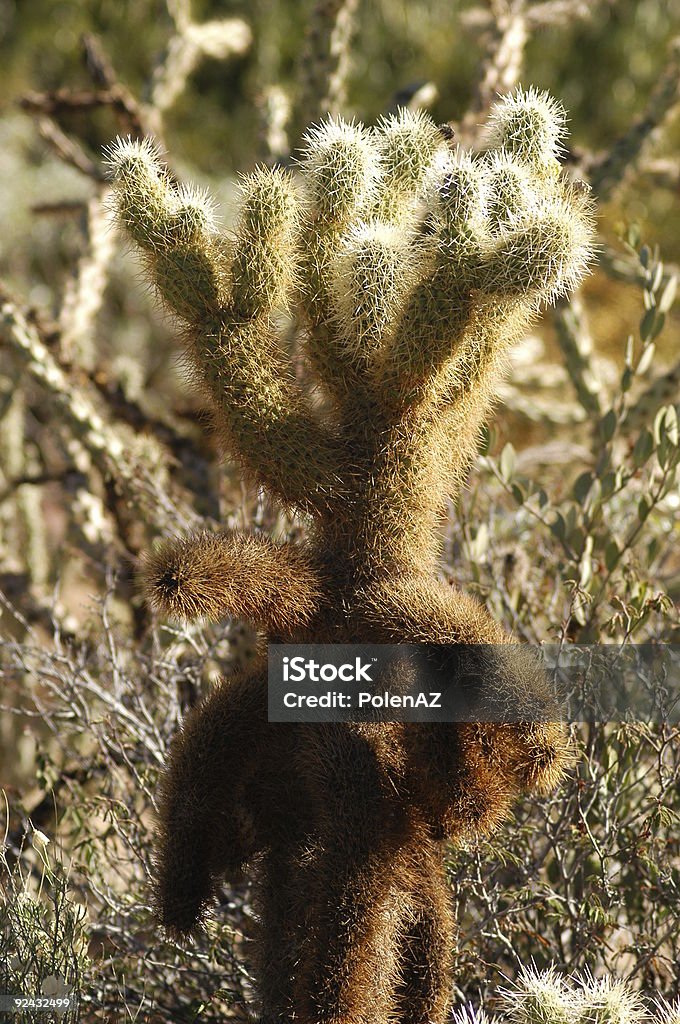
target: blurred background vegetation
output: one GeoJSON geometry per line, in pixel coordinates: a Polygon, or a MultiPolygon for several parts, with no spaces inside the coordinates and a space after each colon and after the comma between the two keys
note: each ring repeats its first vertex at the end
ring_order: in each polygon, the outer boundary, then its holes
{"type": "MultiPolygon", "coordinates": [[[[310,0],[221,2],[170,0],[0,0],[0,644],[0,788],[5,792],[5,839],[0,866],[0,989],[35,992],[62,984],[80,994],[82,1021],[247,1020],[252,1001],[247,942],[255,924],[246,886],[227,891],[205,934],[187,951],[158,935],[147,903],[155,786],[165,749],[185,710],[206,692],[217,672],[249,659],[255,639],[241,623],[185,628],[156,621],[140,601],[134,578],[135,558],[160,535],[221,523],[289,536],[301,527],[242,486],[232,466],[214,448],[201,400],[184,380],[176,328],[158,307],[108,221],[101,149],[117,135],[152,131],[162,140],[176,175],[211,187],[228,228],[238,176],[258,161],[291,161],[305,125],[332,106],[369,123],[398,104],[422,105],[472,146],[496,91],[532,84],[560,98],[571,116],[567,172],[592,186],[598,204],[599,264],[578,297],[547,313],[520,346],[468,487],[450,510],[442,575],[478,595],[508,629],[530,642],[680,643],[678,424],[680,365],[675,285],[680,254],[680,50],[680,8],[675,0],[484,0],[310,0]]],[[[467,851],[450,851],[451,878],[460,927],[455,988],[457,1001],[492,1005],[499,984],[529,962],[622,977],[647,995],[680,995],[680,746],[677,727],[667,724],[574,725],[579,760],[569,784],[548,800],[526,801],[500,835],[467,851]]]]}

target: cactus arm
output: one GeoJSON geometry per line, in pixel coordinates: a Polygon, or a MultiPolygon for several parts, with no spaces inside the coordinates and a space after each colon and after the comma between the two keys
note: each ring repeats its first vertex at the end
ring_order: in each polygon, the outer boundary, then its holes
{"type": "MultiPolygon", "coordinates": [[[[373,365],[377,390],[383,390],[395,412],[423,399],[444,395],[449,388],[459,395],[462,382],[461,367],[470,368],[478,353],[480,363],[494,361],[488,345],[507,349],[508,333],[503,328],[504,305],[512,322],[520,311],[525,327],[540,306],[575,287],[583,276],[591,255],[591,212],[588,199],[560,180],[557,158],[563,115],[553,102],[539,94],[518,92],[495,106],[487,136],[489,149],[481,155],[455,153],[437,163],[431,176],[429,229],[432,234],[432,270],[413,290],[397,327],[373,365]]],[[[473,372],[470,380],[475,383],[480,374],[473,372]]]]}
{"type": "Polygon", "coordinates": [[[567,192],[565,198],[557,197],[542,208],[530,213],[516,226],[504,231],[483,258],[476,284],[481,292],[501,298],[517,296],[525,297],[534,307],[548,303],[558,296],[573,289],[582,278],[591,255],[589,242],[590,228],[584,217],[586,207],[575,197],[571,202],[567,192]]]}
{"type": "Polygon", "coordinates": [[[262,483],[285,503],[311,513],[327,508],[342,491],[340,472],[345,459],[342,442],[317,419],[290,370],[289,362],[274,339],[274,326],[264,317],[240,323],[226,318],[215,330],[189,342],[204,386],[213,403],[217,432],[224,449],[231,451],[251,478],[262,483]]]}
{"type": "Polygon", "coordinates": [[[226,256],[213,231],[213,214],[210,202],[203,193],[177,187],[161,164],[159,152],[149,138],[140,142],[118,139],[106,153],[114,188],[113,197],[115,213],[142,254],[150,274],[164,302],[176,314],[188,323],[196,323],[215,315],[224,300],[228,269],[226,256]]]}
{"type": "Polygon", "coordinates": [[[374,405],[374,397],[365,372],[373,354],[395,322],[423,255],[422,248],[410,245],[410,233],[417,216],[417,202],[428,169],[445,144],[441,134],[429,117],[408,111],[384,119],[372,134],[360,125],[348,124],[340,119],[327,121],[309,133],[301,167],[311,198],[304,245],[306,289],[302,299],[311,330],[306,349],[323,383],[344,411],[374,405]]]}
{"type": "Polygon", "coordinates": [[[447,648],[455,656],[463,650],[461,665],[467,666],[463,674],[477,673],[483,685],[475,697],[483,701],[479,708],[488,710],[491,719],[516,722],[523,718],[534,721],[545,719],[547,712],[558,714],[556,698],[548,683],[540,661],[526,645],[516,643],[491,617],[483,605],[461,592],[421,577],[405,575],[399,579],[390,579],[366,588],[357,595],[357,605],[375,629],[380,641],[424,645],[434,652],[434,663],[447,664],[447,648]]]}
{"type": "Polygon", "coordinates": [[[475,723],[463,722],[409,725],[408,744],[416,764],[432,766],[423,776],[421,797],[450,839],[492,829],[507,814],[511,801],[520,791],[549,792],[563,777],[574,759],[564,722],[545,720],[558,714],[558,706],[539,659],[525,645],[517,644],[495,623],[483,606],[465,594],[421,576],[385,580],[356,593],[356,605],[375,630],[378,641],[429,645],[441,677],[446,678],[447,648],[438,653],[438,645],[449,645],[456,667],[452,675],[478,675],[483,684],[479,695],[488,720],[475,723]],[[504,752],[496,762],[479,755],[485,749],[504,752]]]}
{"type": "Polygon", "coordinates": [[[324,583],[304,550],[291,544],[276,545],[267,538],[235,532],[203,533],[162,541],[143,561],[141,571],[143,585],[152,607],[163,616],[191,621],[203,617],[216,621],[227,616],[246,620],[271,636],[291,634],[306,625],[322,604],[324,583]]]}
{"type": "Polygon", "coordinates": [[[303,318],[308,328],[305,352],[322,385],[338,409],[346,410],[350,405],[364,407],[370,398],[363,378],[346,355],[337,323],[331,286],[332,268],[344,234],[356,220],[368,211],[375,193],[378,170],[378,153],[369,133],[362,125],[331,117],[307,133],[300,164],[309,199],[303,220],[300,301],[303,318]]]}
{"type": "Polygon", "coordinates": [[[381,642],[389,643],[398,642],[410,644],[430,643],[445,644],[502,644],[510,639],[479,602],[457,590],[435,582],[429,576],[405,575],[400,578],[391,577],[363,589],[356,595],[356,605],[362,615],[378,632],[381,642]]]}
{"type": "Polygon", "coordinates": [[[156,843],[156,872],[154,882],[154,901],[158,918],[170,933],[179,936],[193,932],[213,899],[222,876],[238,877],[241,867],[259,852],[264,844],[254,827],[254,816],[249,803],[250,792],[277,740],[266,726],[266,666],[259,666],[250,673],[240,673],[215,685],[203,702],[189,710],[182,731],[174,737],[160,787],[156,843]]]}
{"type": "Polygon", "coordinates": [[[118,142],[110,152],[117,215],[143,254],[151,276],[168,307],[186,322],[185,340],[195,366],[197,380],[212,401],[219,438],[241,461],[245,470],[285,502],[311,511],[323,507],[337,486],[342,453],[339,443],[314,415],[293,374],[288,358],[278,343],[273,316],[286,300],[296,272],[296,204],[291,181],[283,172],[262,169],[244,180],[241,216],[230,262],[225,246],[214,234],[209,200],[197,192],[173,186],[150,143],[118,142]]]}
{"type": "Polygon", "coordinates": [[[446,138],[428,115],[422,112],[400,109],[397,113],[383,118],[379,122],[375,136],[378,149],[381,170],[373,210],[373,216],[408,229],[417,223],[419,216],[419,208],[425,196],[428,179],[436,165],[443,160],[448,151],[446,138]]]}

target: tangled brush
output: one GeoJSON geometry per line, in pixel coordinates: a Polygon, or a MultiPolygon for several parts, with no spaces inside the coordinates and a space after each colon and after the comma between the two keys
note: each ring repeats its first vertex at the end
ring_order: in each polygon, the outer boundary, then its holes
{"type": "MultiPolygon", "coordinates": [[[[148,599],[161,614],[188,619],[232,616],[251,621],[271,642],[455,645],[478,645],[470,656],[524,706],[550,707],[541,668],[472,599],[437,580],[444,503],[465,478],[509,350],[542,305],[576,286],[590,261],[592,226],[588,196],[562,178],[558,161],[565,112],[548,95],[518,91],[495,106],[480,153],[458,152],[428,116],[403,110],[374,129],[332,118],[309,130],[297,174],[262,167],[243,180],[240,216],[233,239],[217,236],[207,196],[173,182],[150,143],[117,142],[109,153],[119,219],[138,247],[165,305],[181,318],[194,376],[211,401],[218,436],[249,478],[308,519],[307,541],[298,545],[230,531],[165,540],[145,559],[144,578],[148,599]]],[[[447,1011],[452,927],[441,845],[490,831],[502,821],[520,791],[547,791],[559,780],[569,757],[563,727],[539,715],[528,721],[405,724],[391,723],[276,724],[267,722],[266,667],[261,663],[251,674],[225,679],[187,718],[172,746],[162,788],[156,897],[160,920],[180,934],[195,928],[223,877],[250,870],[261,917],[259,988],[262,1021],[340,1024],[443,1022],[447,1011]]]]}

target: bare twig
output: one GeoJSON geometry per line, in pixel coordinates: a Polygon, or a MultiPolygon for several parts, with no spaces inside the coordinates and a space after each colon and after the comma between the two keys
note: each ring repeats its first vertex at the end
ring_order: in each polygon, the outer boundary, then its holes
{"type": "Polygon", "coordinates": [[[180,522],[187,529],[198,522],[196,514],[180,495],[171,495],[164,482],[168,468],[168,456],[159,445],[154,446],[148,438],[149,449],[146,453],[124,429],[104,420],[83,385],[74,382],[57,363],[45,345],[36,326],[32,325],[17,305],[6,299],[2,305],[0,328],[3,338],[15,354],[21,357],[27,371],[46,391],[59,408],[71,430],[85,447],[104,476],[113,475],[117,485],[124,488],[129,497],[161,525],[165,523],[175,529],[180,522]]]}
{"type": "Polygon", "coordinates": [[[609,152],[591,162],[588,168],[589,179],[595,194],[599,199],[606,199],[612,192],[637,165],[641,156],[659,130],[677,106],[680,99],[680,38],[671,43],[667,64],[652,93],[643,114],[614,144],[609,152]]]}
{"type": "Polygon", "coordinates": [[[89,158],[80,144],[75,140],[67,135],[51,117],[41,114],[37,121],[39,133],[43,139],[63,162],[79,171],[97,182],[103,182],[105,178],[103,171],[89,158]]]}
{"type": "Polygon", "coordinates": [[[302,89],[300,102],[296,117],[296,130],[328,113],[337,114],[343,111],[346,98],[346,82],[350,64],[350,48],[358,0],[315,0],[308,22],[305,43],[300,64],[302,89]]]}
{"type": "Polygon", "coordinates": [[[122,123],[122,130],[139,139],[148,133],[143,114],[139,105],[131,92],[122,83],[117,82],[106,88],[77,91],[66,89],[60,89],[44,93],[30,92],[24,95],[19,102],[22,109],[34,115],[51,117],[58,121],[67,114],[106,107],[111,108],[122,123]]]}
{"type": "Polygon", "coordinates": [[[96,365],[96,348],[94,342],[95,321],[102,304],[108,280],[108,267],[115,251],[116,241],[116,227],[107,214],[107,194],[105,190],[101,195],[90,200],[87,213],[87,248],[79,263],[76,275],[67,285],[62,301],[60,316],[62,358],[76,362],[85,369],[90,370],[96,365]]]}
{"type": "Polygon", "coordinates": [[[577,296],[568,301],[562,300],[557,303],[554,319],[558,342],[562,352],[564,363],[579,402],[588,416],[598,419],[602,415],[601,386],[592,364],[593,343],[587,326],[583,304],[577,296]]]}

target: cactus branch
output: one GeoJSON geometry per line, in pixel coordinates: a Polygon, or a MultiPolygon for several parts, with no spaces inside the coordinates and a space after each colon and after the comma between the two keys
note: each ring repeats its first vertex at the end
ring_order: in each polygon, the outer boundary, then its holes
{"type": "Polygon", "coordinates": [[[264,480],[284,502],[307,509],[319,509],[337,485],[341,449],[329,431],[314,416],[293,375],[289,360],[276,340],[273,317],[294,281],[294,237],[296,206],[290,179],[280,171],[263,169],[244,181],[242,215],[231,255],[213,232],[211,204],[199,192],[175,187],[161,167],[154,145],[119,140],[109,152],[117,214],[142,252],[163,300],[189,325],[185,336],[199,383],[209,393],[221,441],[237,455],[250,475],[264,480]]]}
{"type": "Polygon", "coordinates": [[[667,63],[663,73],[655,86],[643,113],[628,130],[617,140],[609,151],[592,163],[589,169],[589,177],[594,194],[601,200],[607,199],[610,195],[639,162],[641,157],[654,135],[676,110],[680,99],[680,39],[676,38],[670,44],[667,63]]]}
{"type": "Polygon", "coordinates": [[[144,588],[151,604],[160,613],[171,618],[190,620],[203,617],[216,621],[227,616],[244,618],[271,635],[285,634],[307,623],[318,610],[322,602],[323,584],[303,550],[289,545],[276,546],[266,538],[231,532],[222,534],[202,533],[162,542],[143,561],[141,572],[144,588]]]}
{"type": "Polygon", "coordinates": [[[310,14],[306,35],[306,44],[301,62],[302,94],[299,107],[306,118],[341,113],[345,102],[346,82],[350,61],[350,46],[358,0],[316,0],[310,14]]]}

